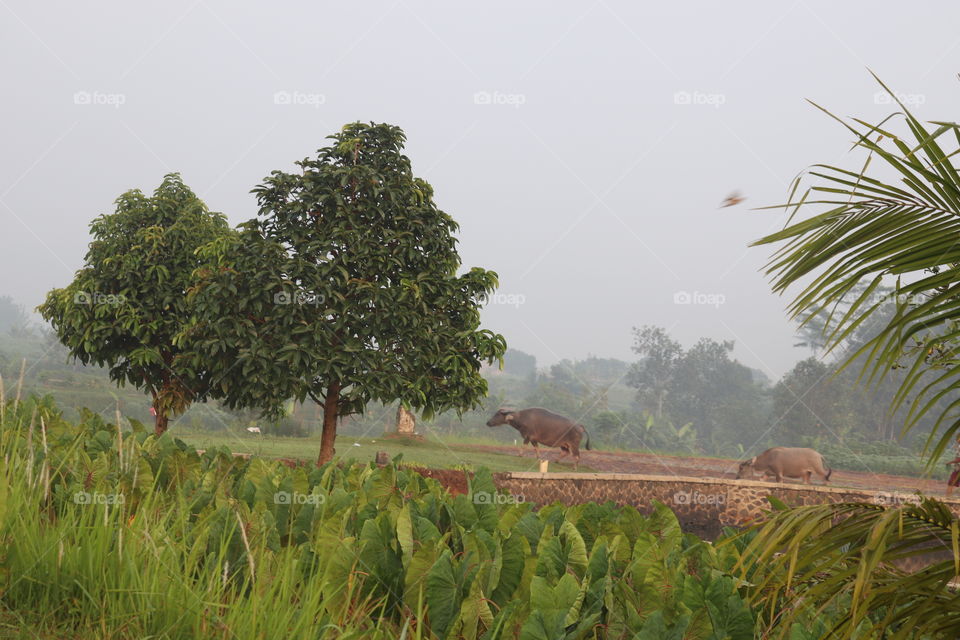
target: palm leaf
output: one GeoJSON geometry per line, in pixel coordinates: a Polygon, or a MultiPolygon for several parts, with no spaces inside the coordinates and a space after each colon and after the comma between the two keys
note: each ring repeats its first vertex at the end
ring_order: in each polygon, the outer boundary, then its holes
{"type": "Polygon", "coordinates": [[[952,347],[960,337],[960,175],[950,159],[960,151],[960,127],[953,123],[935,121],[930,129],[897,100],[901,110],[876,126],[856,119],[847,122],[818,106],[855,136],[854,146],[868,155],[859,173],[829,165],[815,165],[808,173],[812,183],[795,202],[799,187],[794,183],[787,203],[777,207],[791,212],[786,227],[753,244],[781,244],[765,267],[775,292],[781,293],[793,285],[803,286],[788,308],[792,318],[826,317],[824,335],[828,352],[845,343],[852,331],[891,303],[897,305],[893,317],[882,323],[876,335],[854,353],[847,353],[843,367],[855,362],[863,363],[862,377],[868,384],[882,382],[892,369],[906,369],[889,411],[909,406],[904,431],[909,430],[933,410],[939,412],[926,444],[932,465],[960,428],[959,402],[948,402],[960,386],[960,352],[952,347]],[[895,281],[893,298],[877,301],[873,290],[895,281]],[[799,209],[817,211],[807,219],[797,220],[799,209]],[[941,144],[949,131],[956,135],[946,150],[941,144]],[[899,122],[907,129],[903,136],[894,133],[893,126],[899,122]],[[897,177],[892,184],[880,175],[897,177]],[[842,314],[836,310],[849,303],[842,314]]]}
{"type": "Polygon", "coordinates": [[[794,623],[822,618],[823,611],[839,612],[827,637],[960,638],[960,596],[951,585],[960,571],[957,518],[941,503],[927,499],[919,504],[894,508],[862,503],[850,503],[806,506],[776,513],[767,522],[738,538],[752,537],[740,553],[739,567],[744,579],[751,575],[750,598],[767,616],[768,632],[764,637],[787,638],[794,623]],[[927,565],[922,570],[910,572],[898,568],[898,564],[919,559],[927,565]]]}

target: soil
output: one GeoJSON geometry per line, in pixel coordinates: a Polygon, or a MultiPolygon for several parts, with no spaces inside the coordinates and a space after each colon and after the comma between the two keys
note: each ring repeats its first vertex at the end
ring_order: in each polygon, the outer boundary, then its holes
{"type": "MultiPolygon", "coordinates": [[[[739,461],[730,459],[695,457],[660,456],[653,453],[589,451],[581,450],[581,466],[597,472],[605,472],[714,478],[735,478],[739,461]]],[[[830,482],[830,486],[912,493],[919,491],[927,495],[944,495],[947,483],[941,480],[865,472],[834,470],[830,482]]],[[[535,454],[531,446],[519,448],[512,446],[476,445],[457,445],[453,448],[511,455],[526,458],[534,458],[535,454]]],[[[573,471],[572,465],[568,459],[557,462],[559,451],[541,448],[541,456],[551,461],[551,471],[573,471]]]]}
{"type": "Polygon", "coordinates": [[[468,487],[467,472],[455,469],[440,469],[428,468],[412,465],[404,465],[404,467],[415,471],[421,475],[439,481],[448,491],[451,495],[464,494],[468,494],[468,487]]]}

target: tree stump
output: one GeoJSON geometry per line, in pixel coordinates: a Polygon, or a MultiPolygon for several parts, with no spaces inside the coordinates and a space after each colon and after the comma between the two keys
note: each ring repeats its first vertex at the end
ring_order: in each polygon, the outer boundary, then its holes
{"type": "Polygon", "coordinates": [[[397,434],[411,436],[415,435],[416,421],[414,414],[406,409],[401,405],[398,408],[396,421],[397,425],[397,434]]]}

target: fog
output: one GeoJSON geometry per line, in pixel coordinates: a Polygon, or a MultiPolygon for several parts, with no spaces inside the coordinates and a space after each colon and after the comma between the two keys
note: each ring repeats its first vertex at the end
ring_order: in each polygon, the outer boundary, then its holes
{"type": "Polygon", "coordinates": [[[250,189],[273,169],[289,170],[347,122],[359,120],[395,123],[405,130],[415,172],[435,186],[437,204],[459,221],[462,263],[496,270],[502,287],[484,312],[485,326],[505,335],[510,346],[536,355],[541,365],[591,354],[632,360],[630,327],[657,323],[688,345],[702,336],[736,341],[736,358],[776,379],[806,353],[794,347],[793,327],[761,271],[771,250],[747,245],[785,222],[782,213],[751,209],[784,202],[792,178],[815,161],[859,167],[863,158],[846,155],[852,138],[842,127],[804,100],[809,98],[839,115],[878,120],[893,110],[867,69],[873,70],[928,120],[954,120],[958,109],[959,8],[942,3],[936,18],[891,2],[738,2],[736,12],[720,3],[539,2],[431,3],[408,1],[358,3],[289,2],[246,4],[199,0],[150,6],[118,2],[0,3],[3,151],[0,155],[0,210],[3,216],[0,291],[32,309],[50,288],[67,285],[87,250],[89,222],[129,188],[153,191],[166,172],[177,171],[211,208],[238,224],[257,213],[250,189]],[[719,206],[735,190],[747,198],[733,207],[719,206]]]}

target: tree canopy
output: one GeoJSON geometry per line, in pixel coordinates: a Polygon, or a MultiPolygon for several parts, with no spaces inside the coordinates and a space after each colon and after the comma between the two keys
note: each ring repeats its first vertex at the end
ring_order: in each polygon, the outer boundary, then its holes
{"type": "Polygon", "coordinates": [[[362,412],[369,401],[400,402],[429,416],[442,410],[470,408],[485,397],[487,386],[479,371],[482,364],[501,360],[506,347],[503,337],[480,328],[480,306],[497,285],[496,273],[476,267],[457,275],[461,264],[454,235],[458,223],[435,205],[432,186],[412,173],[410,160],[402,153],[406,135],[397,127],[385,124],[347,124],[316,156],[297,162],[298,172],[275,171],[254,189],[260,209],[258,217],[242,225],[239,234],[222,238],[202,251],[208,263],[191,295],[198,316],[183,339],[197,344],[196,363],[208,362],[218,371],[210,393],[232,408],[259,407],[273,413],[289,398],[314,400],[325,408],[320,464],[332,458],[337,417],[362,412]]]}
{"type": "Polygon", "coordinates": [[[52,326],[59,340],[68,348],[69,355],[85,364],[107,366],[111,378],[120,385],[130,384],[151,394],[158,435],[167,429],[169,416],[179,414],[206,391],[208,372],[200,358],[188,357],[188,347],[175,341],[191,314],[186,294],[200,261],[195,251],[206,243],[231,235],[224,215],[210,212],[204,203],[184,184],[178,174],[168,174],[150,197],[135,189],[119,196],[114,213],[101,215],[91,222],[92,239],[82,267],[68,287],[52,290],[38,310],[52,326]]]}

